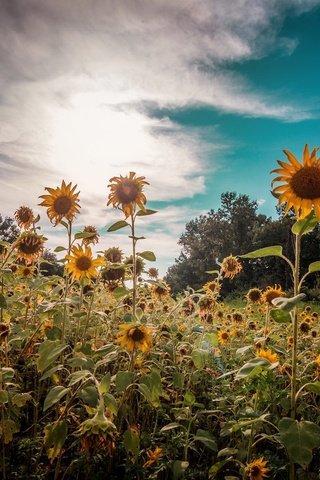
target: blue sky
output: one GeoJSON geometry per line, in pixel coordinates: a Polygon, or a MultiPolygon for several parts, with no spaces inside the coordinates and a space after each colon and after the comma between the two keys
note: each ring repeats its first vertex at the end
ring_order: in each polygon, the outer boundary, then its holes
{"type": "Polygon", "coordinates": [[[131,170],[146,176],[151,185],[146,190],[150,208],[159,208],[159,214],[141,220],[140,230],[147,238],[141,248],[153,250],[158,257],[157,265],[163,275],[179,253],[177,241],[187,221],[218,206],[221,193],[228,191],[244,192],[260,202],[260,213],[275,216],[275,200],[270,193],[271,172],[285,147],[300,157],[306,142],[312,147],[320,145],[320,90],[318,85],[320,76],[320,0],[234,0],[231,5],[223,0],[171,0],[120,0],[115,3],[108,0],[49,1],[31,0],[0,0],[0,110],[0,187],[1,213],[12,216],[19,205],[28,205],[41,215],[41,226],[51,248],[66,241],[63,230],[51,226],[37,201],[46,186],[57,187],[62,179],[78,184],[82,209],[76,223],[76,229],[90,224],[97,227],[101,234],[100,250],[117,244],[129,255],[129,242],[124,233],[107,234],[106,227],[119,218],[119,213],[106,206],[108,179],[115,175],[125,175],[131,170]]]}

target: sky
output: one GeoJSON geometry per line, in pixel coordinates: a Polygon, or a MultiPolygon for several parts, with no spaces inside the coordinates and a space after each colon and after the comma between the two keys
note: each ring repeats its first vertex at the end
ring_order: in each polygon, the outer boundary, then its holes
{"type": "Polygon", "coordinates": [[[78,185],[81,210],[75,221],[75,232],[90,224],[100,231],[100,251],[116,245],[130,255],[130,242],[125,231],[107,233],[108,226],[122,218],[120,212],[107,205],[109,178],[134,171],[150,183],[144,190],[148,199],[147,207],[158,210],[157,214],[139,219],[136,233],[147,238],[141,241],[140,250],[153,250],[157,258],[156,266],[162,276],[180,253],[178,240],[188,221],[219,206],[221,193],[231,191],[248,195],[259,203],[259,212],[274,217],[276,201],[270,193],[271,170],[276,167],[276,159],[285,159],[282,149],[289,149],[300,159],[306,142],[312,148],[320,145],[320,35],[320,0],[128,0],[0,0],[0,214],[13,217],[17,208],[25,204],[41,215],[41,232],[48,238],[47,245],[50,249],[67,243],[64,228],[51,226],[38,197],[45,193],[45,187],[59,187],[62,180],[78,185]]]}

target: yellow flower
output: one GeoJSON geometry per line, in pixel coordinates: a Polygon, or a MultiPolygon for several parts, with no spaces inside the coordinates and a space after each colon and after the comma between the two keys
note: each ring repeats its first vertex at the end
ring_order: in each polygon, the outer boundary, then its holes
{"type": "Polygon", "coordinates": [[[258,288],[253,288],[249,290],[246,296],[248,302],[253,303],[260,303],[262,298],[262,291],[258,288]]]}
{"type": "Polygon", "coordinates": [[[143,186],[148,183],[143,176],[137,178],[135,172],[130,172],[129,176],[123,177],[114,177],[110,179],[111,183],[107,186],[112,190],[108,197],[108,201],[107,205],[112,204],[113,207],[119,207],[124,213],[126,218],[134,214],[137,204],[140,209],[145,210],[144,206],[147,200],[145,196],[142,192],[143,186]]]}
{"type": "Polygon", "coordinates": [[[235,257],[231,255],[223,259],[221,267],[222,272],[223,272],[225,277],[228,278],[233,279],[237,274],[241,272],[242,268],[242,266],[239,262],[236,257],[235,257]]]}
{"type": "Polygon", "coordinates": [[[17,275],[22,278],[30,278],[34,277],[36,268],[33,266],[22,265],[18,267],[17,271],[17,275]]]}
{"type": "Polygon", "coordinates": [[[319,159],[317,160],[316,155],[318,148],[314,148],[310,155],[308,145],[306,145],[303,154],[303,164],[299,163],[295,156],[288,150],[283,150],[288,159],[289,163],[278,160],[280,167],[272,171],[280,175],[273,180],[272,183],[280,181],[285,183],[273,189],[273,193],[279,196],[279,205],[286,203],[285,212],[286,214],[292,207],[298,219],[305,218],[313,209],[318,221],[320,221],[320,166],[319,159]]]}
{"type": "Polygon", "coordinates": [[[263,457],[261,457],[249,463],[246,469],[248,473],[249,479],[250,480],[263,480],[263,478],[267,477],[267,473],[268,473],[270,469],[266,468],[267,461],[264,460],[263,457]]]}
{"type": "Polygon", "coordinates": [[[151,291],[154,296],[161,300],[169,296],[170,292],[170,288],[164,281],[161,285],[159,284],[155,284],[151,286],[151,291]]]}
{"type": "Polygon", "coordinates": [[[214,280],[208,282],[204,285],[204,289],[207,294],[214,294],[218,295],[220,292],[221,288],[221,284],[218,282],[214,280]]]}
{"type": "Polygon", "coordinates": [[[273,300],[278,297],[282,297],[286,295],[286,294],[282,289],[280,285],[275,285],[274,287],[268,286],[262,295],[262,302],[267,304],[272,305],[272,300],[273,300]]]}
{"type": "Polygon", "coordinates": [[[46,187],[45,189],[50,193],[46,195],[42,195],[38,198],[44,198],[44,201],[39,205],[47,207],[47,214],[51,222],[54,222],[55,225],[59,224],[62,220],[64,218],[71,222],[76,214],[79,213],[80,206],[78,200],[79,192],[75,193],[76,185],[72,187],[71,181],[67,186],[63,179],[61,187],[52,188],[46,187]]]}
{"type": "Polygon", "coordinates": [[[320,355],[318,355],[315,360],[315,362],[319,368],[320,366],[320,355]]]}
{"type": "Polygon", "coordinates": [[[28,230],[35,220],[35,218],[33,212],[31,208],[25,206],[21,206],[16,210],[15,215],[15,219],[19,227],[28,230]]]}
{"type": "Polygon", "coordinates": [[[154,463],[159,460],[159,459],[162,455],[162,448],[158,447],[157,446],[153,452],[151,449],[147,451],[148,460],[144,463],[143,467],[146,468],[153,464],[154,463]]]}
{"type": "Polygon", "coordinates": [[[42,255],[44,248],[44,241],[45,241],[44,237],[32,232],[28,231],[21,234],[13,245],[17,251],[17,255],[18,259],[24,259],[27,264],[29,264],[33,261],[37,259],[42,255]]]}
{"type": "Polygon", "coordinates": [[[267,359],[270,363],[274,363],[278,361],[278,355],[274,353],[272,353],[271,349],[266,350],[262,349],[258,349],[255,356],[267,359]]]}
{"type": "Polygon", "coordinates": [[[93,259],[92,255],[91,248],[87,246],[84,247],[80,246],[74,246],[71,250],[71,254],[66,256],[68,262],[66,265],[67,272],[71,273],[73,280],[79,280],[86,278],[89,280],[93,277],[98,276],[97,267],[104,265],[105,259],[100,257],[93,259]]]}
{"type": "Polygon", "coordinates": [[[84,227],[83,233],[88,233],[93,234],[89,237],[84,238],[83,237],[82,242],[84,245],[95,244],[99,242],[99,239],[100,235],[97,230],[94,226],[89,225],[84,227]]]}
{"type": "Polygon", "coordinates": [[[231,339],[230,333],[229,332],[225,330],[222,330],[218,332],[219,343],[223,345],[228,343],[231,339]]]}
{"type": "Polygon", "coordinates": [[[120,344],[121,348],[126,348],[130,353],[136,349],[140,349],[143,353],[151,349],[152,343],[152,338],[151,334],[153,330],[150,328],[143,325],[137,324],[138,325],[130,324],[124,324],[120,325],[121,331],[117,336],[117,340],[120,344]]]}

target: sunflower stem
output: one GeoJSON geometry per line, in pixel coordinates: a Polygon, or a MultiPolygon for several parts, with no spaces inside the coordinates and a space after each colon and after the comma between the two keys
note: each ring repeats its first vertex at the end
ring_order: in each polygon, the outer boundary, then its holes
{"type": "MultiPolygon", "coordinates": [[[[67,313],[67,307],[66,300],[68,292],[69,286],[69,274],[67,270],[65,273],[65,281],[64,302],[63,314],[62,329],[62,341],[65,341],[66,319],[67,313]]],[[[68,238],[68,248],[67,255],[70,255],[72,243],[72,222],[70,221],[69,220],[67,228],[68,238]]]]}
{"type": "Polygon", "coordinates": [[[136,267],[136,244],[137,240],[135,236],[135,218],[133,214],[132,213],[131,218],[132,247],[133,269],[133,288],[132,303],[133,301],[132,310],[132,316],[134,323],[136,320],[136,294],[137,288],[136,267]]]}

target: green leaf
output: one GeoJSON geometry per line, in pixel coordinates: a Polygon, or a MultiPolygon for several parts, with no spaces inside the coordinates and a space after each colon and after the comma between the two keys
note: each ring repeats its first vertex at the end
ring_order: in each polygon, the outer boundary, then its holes
{"type": "Polygon", "coordinates": [[[0,430],[0,436],[3,440],[4,444],[8,444],[13,440],[13,436],[14,434],[19,432],[19,427],[13,420],[9,419],[5,419],[1,421],[0,430]]]}
{"type": "Polygon", "coordinates": [[[110,226],[107,230],[107,232],[113,232],[118,230],[127,226],[129,226],[129,223],[124,220],[120,220],[122,221],[119,221],[110,226]]]}
{"type": "Polygon", "coordinates": [[[208,270],[210,271],[205,271],[205,273],[212,274],[218,274],[219,272],[219,270],[208,270]]]}
{"type": "Polygon", "coordinates": [[[69,386],[71,386],[87,378],[92,376],[91,372],[88,370],[81,370],[70,374],[69,379],[69,386]]]}
{"type": "Polygon", "coordinates": [[[151,251],[144,251],[136,254],[138,255],[138,256],[146,260],[151,261],[156,261],[156,257],[154,253],[151,251]]]}
{"type": "Polygon", "coordinates": [[[54,252],[59,253],[57,252],[65,251],[68,249],[62,246],[57,246],[54,250],[54,252]]]}
{"type": "Polygon", "coordinates": [[[313,383],[309,383],[305,385],[305,387],[308,391],[318,394],[316,395],[320,395],[320,382],[315,382],[313,383]]]}
{"type": "Polygon", "coordinates": [[[290,298],[280,297],[278,297],[272,300],[272,303],[278,308],[284,311],[288,312],[292,310],[299,302],[303,300],[306,296],[306,295],[302,293],[290,298]]]}
{"type": "Polygon", "coordinates": [[[102,379],[100,382],[98,389],[100,394],[103,394],[108,392],[110,387],[111,377],[111,375],[109,371],[102,379]]]}
{"type": "Polygon", "coordinates": [[[162,384],[160,375],[155,369],[149,374],[145,375],[141,377],[140,382],[139,389],[141,392],[151,404],[154,408],[160,407],[160,396],[163,392],[162,384]],[[148,387],[146,388],[143,387],[148,387]]]}
{"type": "Polygon", "coordinates": [[[85,387],[80,391],[79,396],[83,402],[91,407],[96,407],[98,403],[99,397],[98,391],[97,390],[95,386],[89,386],[85,387]]]}
{"type": "Polygon", "coordinates": [[[62,398],[70,391],[70,388],[66,388],[62,386],[55,386],[50,390],[45,399],[44,403],[43,412],[45,412],[49,408],[55,404],[62,398]]]}
{"type": "Polygon", "coordinates": [[[273,309],[271,310],[270,311],[270,317],[278,323],[287,323],[291,321],[292,320],[291,317],[290,313],[286,311],[278,309],[273,309]]]}
{"type": "Polygon", "coordinates": [[[118,405],[116,400],[113,395],[109,394],[111,393],[106,393],[104,396],[104,401],[106,406],[110,411],[112,414],[116,415],[118,411],[118,405]]]}
{"type": "Polygon", "coordinates": [[[191,354],[191,357],[195,366],[197,369],[201,369],[205,366],[209,356],[209,352],[205,350],[199,350],[193,350],[191,354]]]}
{"type": "Polygon", "coordinates": [[[151,215],[157,213],[157,211],[156,210],[146,209],[144,210],[139,210],[136,215],[139,216],[144,216],[151,215]]]}
{"type": "Polygon", "coordinates": [[[166,425],[160,429],[160,433],[163,433],[170,430],[181,427],[181,425],[180,424],[176,422],[171,422],[173,423],[170,423],[166,425]]]}
{"type": "Polygon", "coordinates": [[[123,444],[127,453],[131,455],[134,459],[136,459],[139,453],[140,449],[140,443],[139,432],[137,428],[129,427],[124,434],[123,439],[123,444]]]}
{"type": "Polygon", "coordinates": [[[134,380],[134,375],[132,372],[124,371],[119,371],[116,375],[115,382],[116,390],[119,392],[123,392],[134,380]]]}
{"type": "Polygon", "coordinates": [[[37,368],[40,373],[44,372],[59,356],[68,346],[63,344],[58,340],[55,341],[47,340],[40,345],[39,350],[39,356],[37,360],[37,368]]]}
{"type": "Polygon", "coordinates": [[[193,441],[198,441],[205,445],[208,448],[213,451],[217,452],[218,450],[217,444],[216,441],[210,432],[200,429],[198,429],[195,436],[193,437],[193,441]]]}
{"type": "Polygon", "coordinates": [[[94,232],[79,232],[75,234],[74,237],[76,240],[86,238],[90,238],[96,235],[94,232]]]}
{"type": "Polygon", "coordinates": [[[318,222],[316,217],[314,216],[314,212],[311,212],[307,217],[294,223],[294,224],[291,229],[293,234],[298,235],[304,235],[313,231],[316,226],[318,222]]]}
{"type": "Polygon", "coordinates": [[[208,473],[209,475],[209,480],[213,480],[216,479],[216,476],[219,471],[223,468],[226,463],[228,463],[229,459],[227,459],[218,462],[211,466],[208,473]]]}
{"type": "Polygon", "coordinates": [[[251,378],[254,376],[258,375],[265,369],[270,367],[270,362],[266,359],[259,357],[255,357],[255,358],[251,360],[241,367],[236,375],[235,379],[238,380],[246,378],[251,378]]]}
{"type": "Polygon", "coordinates": [[[313,262],[309,265],[308,270],[308,272],[311,273],[315,272],[320,271],[320,261],[315,261],[317,262],[313,262]]]}
{"type": "Polygon", "coordinates": [[[194,404],[196,400],[195,395],[190,391],[186,391],[184,398],[184,404],[190,406],[194,405],[194,404]]]}
{"type": "Polygon", "coordinates": [[[297,422],[299,421],[286,417],[281,419],[278,426],[281,440],[288,452],[289,457],[293,462],[298,463],[302,468],[307,468],[312,459],[312,449],[320,446],[320,427],[313,422],[305,421],[297,422]]]}
{"type": "Polygon", "coordinates": [[[52,424],[47,425],[44,430],[45,433],[44,438],[44,445],[47,452],[48,458],[52,460],[57,457],[60,453],[65,441],[67,437],[67,423],[64,421],[59,421],[52,424]]]}
{"type": "Polygon", "coordinates": [[[175,372],[172,377],[173,385],[177,388],[183,388],[185,379],[185,376],[181,373],[179,372],[175,372]]]}
{"type": "Polygon", "coordinates": [[[112,292],[115,298],[117,299],[122,297],[128,295],[129,291],[127,288],[123,287],[118,287],[112,292]]]}
{"type": "Polygon", "coordinates": [[[240,258],[246,258],[253,259],[262,257],[273,256],[282,256],[282,252],[283,250],[282,246],[278,245],[275,246],[265,247],[261,249],[256,250],[243,255],[239,255],[240,258]]]}
{"type": "Polygon", "coordinates": [[[7,391],[2,389],[1,391],[0,389],[0,404],[4,404],[8,403],[8,393],[7,391]]]}
{"type": "Polygon", "coordinates": [[[32,400],[32,397],[30,393],[18,393],[13,396],[12,401],[13,404],[20,408],[25,406],[25,405],[28,401],[32,400]]]}
{"type": "Polygon", "coordinates": [[[3,294],[1,292],[0,294],[0,308],[5,309],[7,308],[7,303],[5,298],[3,294]]]}
{"type": "Polygon", "coordinates": [[[173,480],[178,480],[184,477],[185,472],[189,465],[189,462],[185,461],[176,460],[173,464],[173,480]]]}

